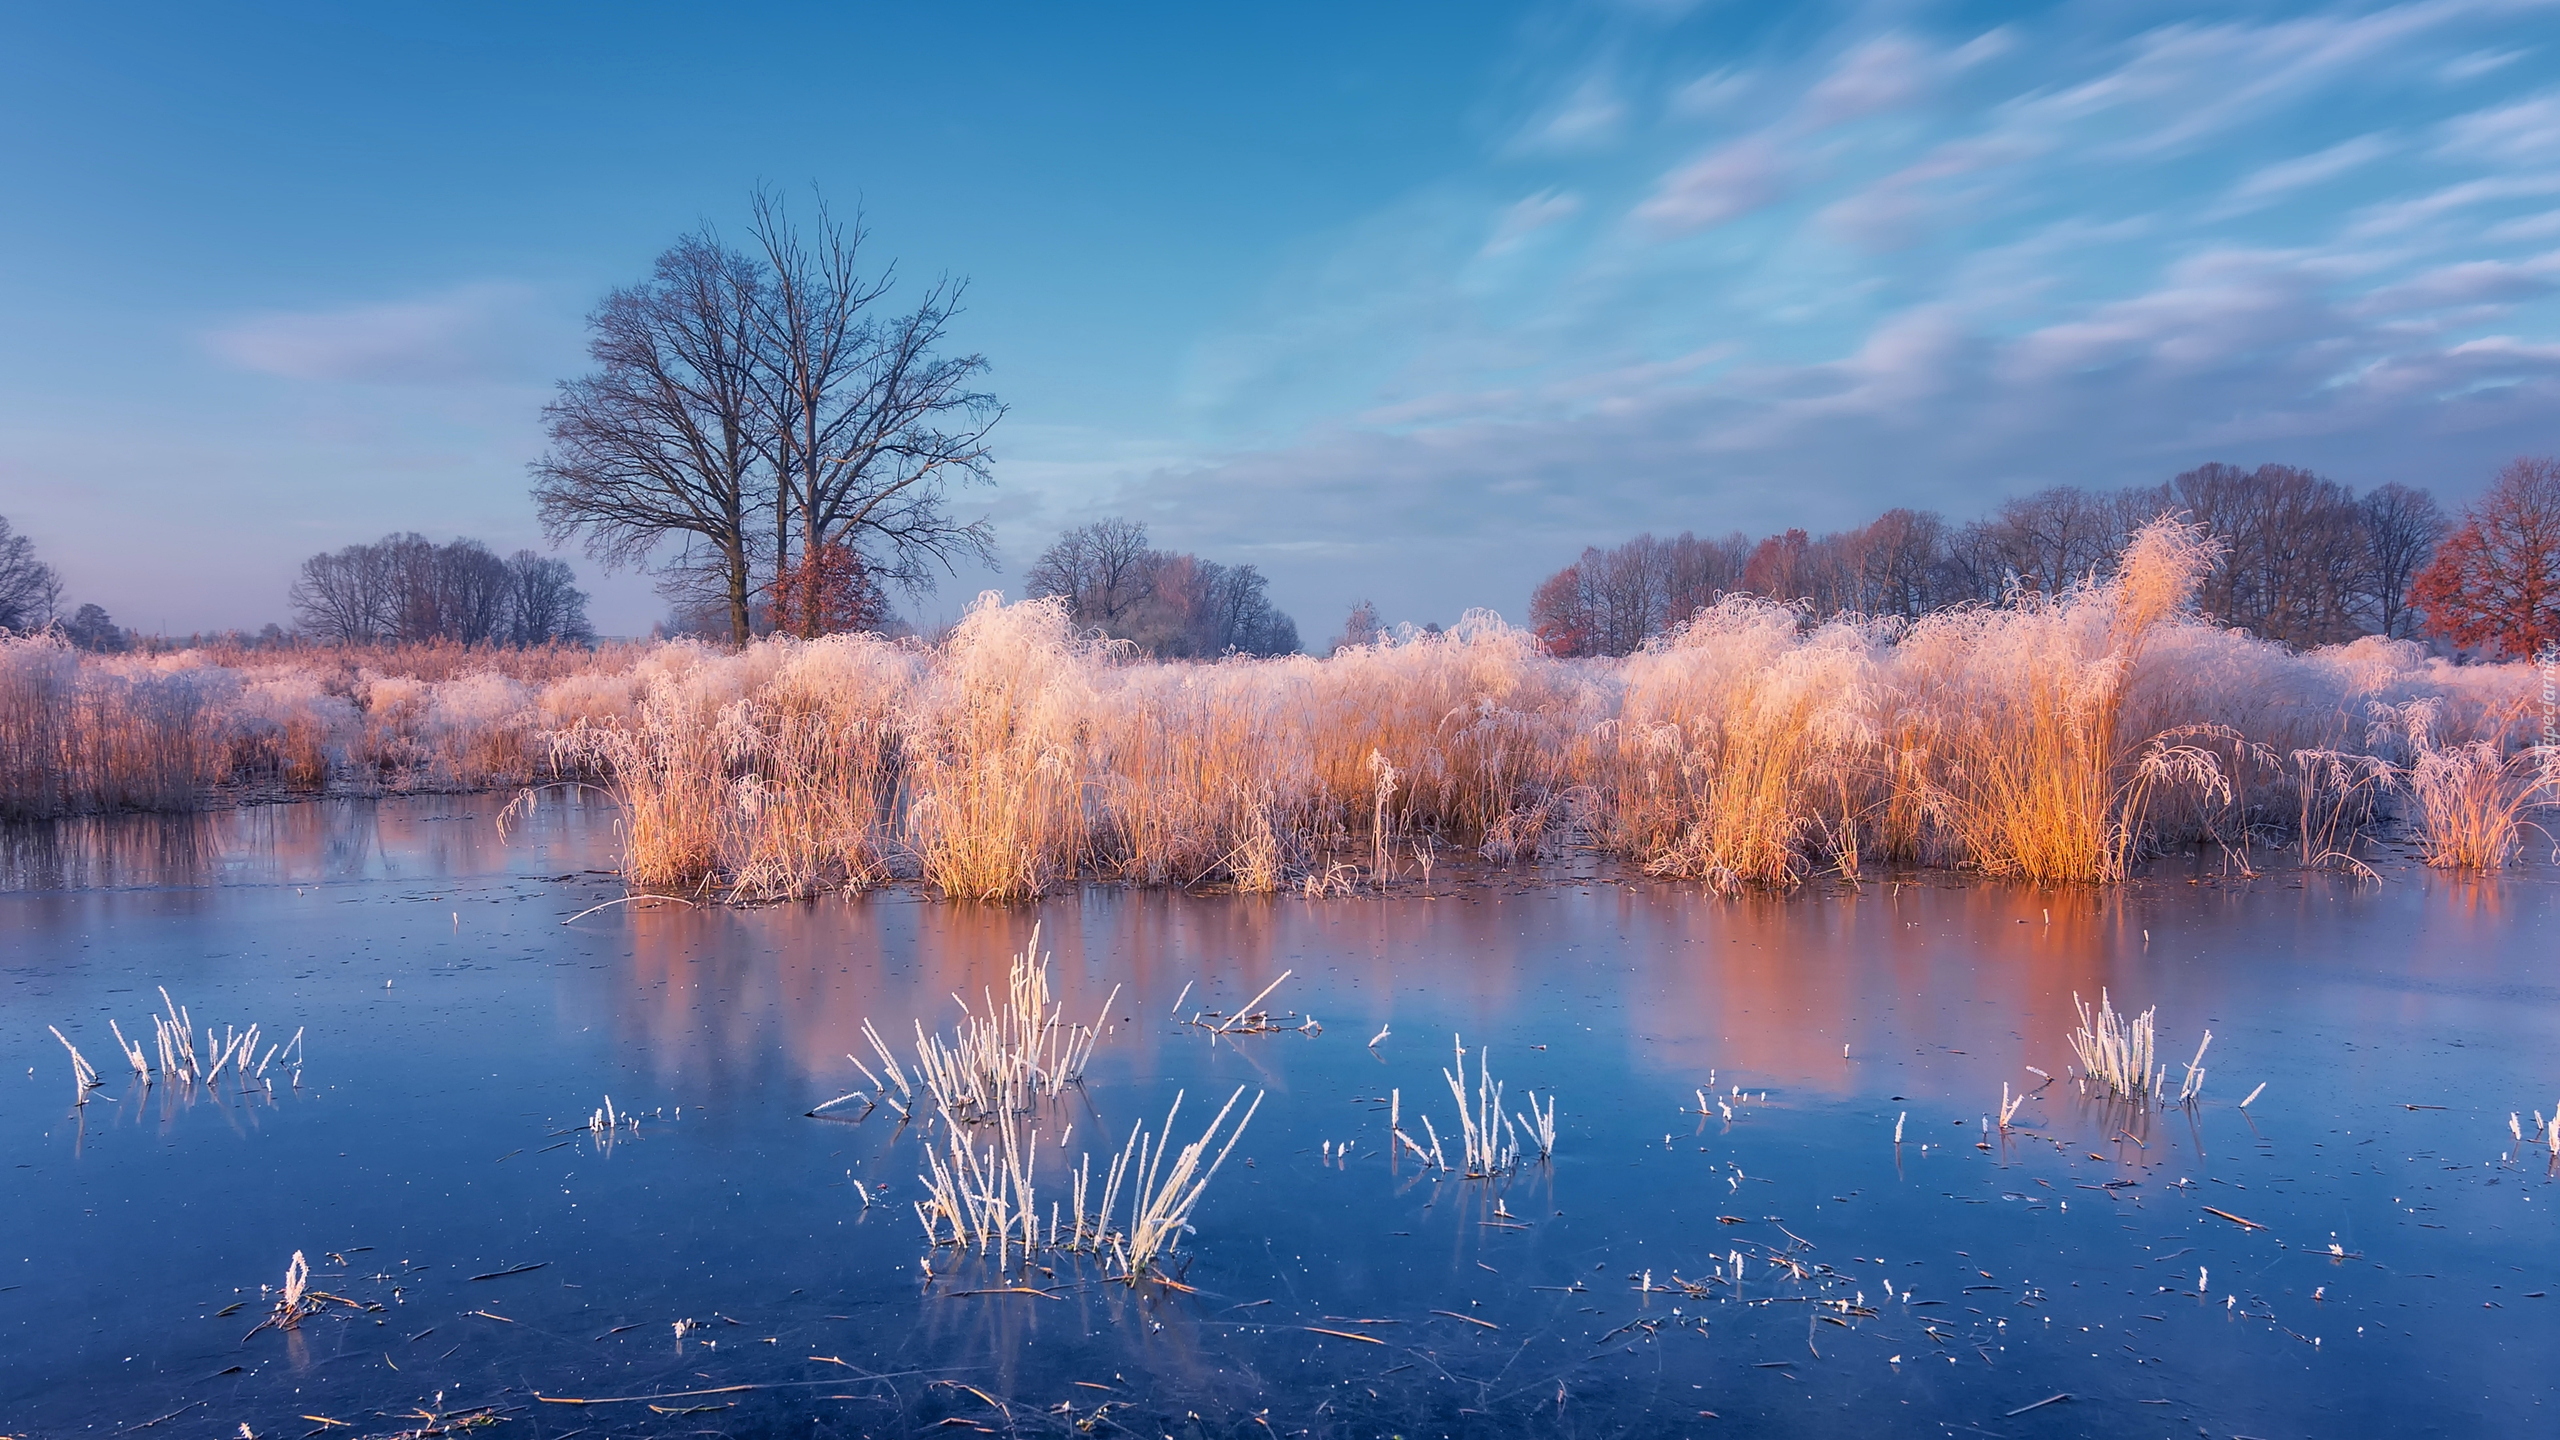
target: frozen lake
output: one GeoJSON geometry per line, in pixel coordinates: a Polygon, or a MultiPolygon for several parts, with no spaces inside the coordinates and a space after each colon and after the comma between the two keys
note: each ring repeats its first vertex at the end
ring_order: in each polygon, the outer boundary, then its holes
{"type": "Polygon", "coordinates": [[[561,922],[616,895],[611,810],[554,803],[501,842],[494,799],[419,798],[11,830],[0,853],[1,1198],[14,1254],[0,1251],[0,1423],[12,1434],[320,1435],[377,1435],[494,1414],[508,1433],[915,1433],[926,1428],[1139,1435],[1747,1434],[2258,1435],[2541,1433],[2560,1394],[2553,1153],[2534,1132],[2560,1101],[2560,938],[2549,866],[2473,881],[2386,863],[2379,886],[2332,875],[2160,873],[2121,889],[2041,892],[1938,875],[1734,901],[1613,871],[1467,874],[1381,896],[1315,901],[1087,888],[1021,908],[947,905],[909,891],[752,910],[625,904],[561,922]],[[995,991],[1037,922],[1068,1018],[1109,1017],[1083,1084],[1040,1114],[1042,1195],[1184,1095],[1184,1141],[1239,1087],[1267,1098],[1200,1206],[1170,1287],[1104,1279],[1086,1257],[1043,1254],[1031,1270],[928,1245],[913,1208],[932,1128],[829,1098],[872,1087],[850,1061],[866,1017],[899,1046],[995,991]],[[1388,1095],[1454,1147],[1453,1036],[1511,1087],[1558,1101],[1558,1153],[1495,1181],[1426,1170],[1387,1141],[1388,1095]],[[108,1029],[148,1037],[164,984],[197,1024],[307,1034],[299,1082],[141,1087],[108,1029]],[[2065,1037],[2102,988],[2128,1010],[2156,1006],[2173,1091],[2202,1031],[2214,1031],[2197,1104],[2137,1107],[2082,1093],[2065,1037]],[[1315,1016],[1322,1030],[1219,1037],[1182,1020],[1245,1001],[1289,970],[1267,1007],[1315,1016]],[[334,1303],[293,1330],[251,1334],[298,1249],[334,1303]],[[57,1025],[103,1074],[80,1107],[57,1025]],[[604,1139],[585,1126],[605,1098],[642,1122],[604,1139]],[[2034,1091],[1999,1133],[2001,1086],[2034,1091]]]}

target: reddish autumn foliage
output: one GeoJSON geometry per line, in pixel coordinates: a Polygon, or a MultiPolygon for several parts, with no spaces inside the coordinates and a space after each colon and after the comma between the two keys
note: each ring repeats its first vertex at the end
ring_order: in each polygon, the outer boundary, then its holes
{"type": "Polygon", "coordinates": [[[887,618],[890,610],[885,592],[858,550],[841,542],[828,542],[802,558],[775,582],[771,612],[775,632],[807,636],[876,630],[887,618]]]}
{"type": "Polygon", "coordinates": [[[2461,646],[2525,657],[2560,641],[2560,460],[2527,457],[2511,462],[2415,581],[2410,596],[2434,630],[2461,646]]]}
{"type": "Polygon", "coordinates": [[[1531,627],[1547,654],[1562,657],[1577,657],[1595,654],[1596,626],[1584,593],[1583,574],[1580,566],[1569,566],[1545,580],[1533,594],[1530,604],[1531,627]]]}
{"type": "Polygon", "coordinates": [[[1803,529],[1790,529],[1781,535],[1771,536],[1760,542],[1745,563],[1742,588],[1753,593],[1784,601],[1809,595],[1811,588],[1808,561],[1811,540],[1803,529]]]}

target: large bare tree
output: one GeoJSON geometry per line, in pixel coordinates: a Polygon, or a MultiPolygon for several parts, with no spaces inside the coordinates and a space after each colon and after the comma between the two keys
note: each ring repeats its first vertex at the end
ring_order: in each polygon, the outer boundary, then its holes
{"type": "MultiPolygon", "coordinates": [[[[991,527],[985,519],[961,522],[947,508],[949,485],[988,480],[988,434],[1005,409],[993,396],[971,387],[988,366],[983,356],[940,354],[966,289],[964,282],[937,280],[903,315],[883,310],[896,282],[894,262],[869,275],[862,265],[863,226],[839,224],[820,201],[811,234],[804,235],[771,191],[753,196],[753,230],[767,271],[760,292],[757,371],[775,476],[774,563],[778,578],[796,574],[790,555],[821,556],[829,545],[849,546],[873,575],[919,589],[963,555],[992,565],[991,527]]],[[[817,607],[798,606],[814,625],[817,607]]]]}
{"type": "Polygon", "coordinates": [[[554,541],[582,534],[590,553],[609,565],[641,563],[672,537],[685,543],[685,560],[708,572],[726,605],[732,643],[744,644],[752,631],[756,518],[773,499],[769,463],[774,444],[759,371],[768,280],[764,267],[705,232],[685,237],[659,257],[648,282],[612,291],[590,318],[590,354],[599,369],[566,383],[544,412],[552,447],[532,466],[541,518],[554,541]]]}
{"type": "Polygon", "coordinates": [[[596,373],[565,383],[545,414],[553,445],[534,467],[536,500],[553,539],[580,533],[595,556],[613,565],[647,562],[671,539],[680,548],[660,569],[663,589],[726,609],[731,641],[743,644],[764,614],[790,616],[806,634],[828,608],[784,593],[854,563],[864,575],[923,590],[962,557],[993,563],[989,522],[957,520],[948,508],[950,486],[989,479],[988,434],[1004,407],[972,384],[987,368],[982,355],[941,353],[966,286],[950,279],[933,284],[903,314],[888,311],[896,266],[864,272],[862,227],[839,225],[820,204],[813,233],[805,236],[770,192],[752,197],[754,254],[730,248],[708,229],[685,237],[660,257],[648,282],[613,292],[589,320],[596,373]]]}

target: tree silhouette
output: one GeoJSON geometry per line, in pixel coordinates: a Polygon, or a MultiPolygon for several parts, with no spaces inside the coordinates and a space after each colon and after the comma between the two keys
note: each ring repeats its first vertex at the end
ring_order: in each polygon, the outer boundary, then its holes
{"type": "Polygon", "coordinates": [[[26,536],[14,533],[5,517],[0,517],[0,632],[34,632],[51,618],[61,590],[59,578],[51,567],[36,559],[32,542],[26,536]]]}

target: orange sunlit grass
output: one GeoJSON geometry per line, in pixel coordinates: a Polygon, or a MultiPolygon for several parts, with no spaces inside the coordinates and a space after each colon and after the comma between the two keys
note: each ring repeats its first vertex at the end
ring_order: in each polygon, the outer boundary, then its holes
{"type": "Polygon", "coordinates": [[[2303,654],[2198,620],[2189,603],[2214,554],[2197,529],[2165,520],[2142,530],[2110,579],[1909,621],[1810,617],[1769,600],[1728,596],[1661,641],[1624,659],[1559,659],[1493,616],[1314,657],[1159,663],[1073,626],[1060,602],[981,599],[938,645],[865,636],[761,640],[736,651],[684,641],[587,651],[319,650],[93,657],[45,640],[0,641],[0,807],[15,815],[195,806],[231,792],[462,790],[567,781],[603,786],[620,805],[629,881],[643,890],[752,897],[812,895],[914,877],[960,899],[1018,899],[1078,878],[1320,891],[1414,874],[1451,846],[1505,862],[1582,847],[1721,888],[1788,885],[1885,864],[1949,865],[2043,882],[2114,881],[2151,850],[2191,840],[2235,846],[2320,814],[2328,853],[2349,785],[2363,817],[2381,771],[2437,863],[2492,867],[2515,857],[2556,795],[2527,665],[2455,666],[2379,638],[2303,654]],[[2286,764],[2278,756],[2353,754],[2363,766],[2286,764]]]}

